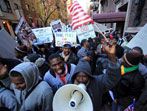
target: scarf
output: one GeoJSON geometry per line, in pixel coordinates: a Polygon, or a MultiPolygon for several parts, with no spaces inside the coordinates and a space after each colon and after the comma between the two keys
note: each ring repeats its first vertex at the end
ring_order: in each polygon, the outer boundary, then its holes
{"type": "Polygon", "coordinates": [[[65,68],[65,70],[64,74],[60,75],[56,73],[57,77],[58,76],[64,85],[65,84],[67,83],[66,76],[68,72],[68,68],[66,63],[65,68]]]}
{"type": "Polygon", "coordinates": [[[131,72],[138,69],[139,67],[139,65],[137,65],[127,68],[123,66],[125,65],[121,65],[121,75],[124,75],[126,73],[131,72]]]}

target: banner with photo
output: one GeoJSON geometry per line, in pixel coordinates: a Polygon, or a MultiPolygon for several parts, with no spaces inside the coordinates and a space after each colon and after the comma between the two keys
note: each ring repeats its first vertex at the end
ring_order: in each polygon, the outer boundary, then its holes
{"type": "Polygon", "coordinates": [[[42,27],[44,28],[40,28],[32,29],[32,30],[35,35],[37,39],[36,44],[50,43],[53,41],[53,37],[52,28],[50,27],[42,27]]]}
{"type": "Polygon", "coordinates": [[[24,18],[25,17],[21,17],[21,18],[15,30],[15,32],[17,36],[20,40],[22,43],[23,44],[27,46],[31,46],[29,45],[32,44],[33,40],[35,39],[35,35],[33,33],[31,28],[27,22],[24,18]]]}
{"type": "Polygon", "coordinates": [[[91,25],[86,25],[79,28],[75,30],[78,37],[80,43],[83,39],[93,38],[97,37],[96,36],[93,26],[90,24],[91,25]]]}
{"type": "Polygon", "coordinates": [[[50,26],[51,26],[54,33],[58,32],[62,32],[62,24],[61,20],[53,20],[52,22],[51,20],[50,26]]]}
{"type": "Polygon", "coordinates": [[[62,47],[63,45],[67,43],[73,45],[71,46],[76,46],[77,44],[76,33],[74,32],[59,32],[55,34],[55,42],[56,46],[62,47]]]}

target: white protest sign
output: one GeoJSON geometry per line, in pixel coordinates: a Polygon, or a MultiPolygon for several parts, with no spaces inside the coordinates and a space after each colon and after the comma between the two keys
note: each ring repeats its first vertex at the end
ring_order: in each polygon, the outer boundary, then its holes
{"type": "Polygon", "coordinates": [[[74,32],[59,32],[55,34],[55,40],[56,46],[62,47],[64,44],[68,43],[72,45],[72,46],[76,46],[77,42],[76,41],[76,33],[74,32]]]}
{"type": "Polygon", "coordinates": [[[53,41],[53,39],[52,28],[50,27],[42,27],[44,28],[40,28],[32,29],[32,30],[36,37],[37,38],[37,42],[40,43],[49,43],[53,41]]]}
{"type": "Polygon", "coordinates": [[[76,30],[75,30],[77,34],[79,41],[80,43],[83,39],[94,38],[96,37],[94,29],[92,25],[90,24],[91,25],[86,25],[81,27],[76,30]]]}
{"type": "Polygon", "coordinates": [[[135,35],[127,45],[127,47],[132,48],[136,46],[141,47],[143,50],[144,54],[147,54],[147,24],[135,35]]]}

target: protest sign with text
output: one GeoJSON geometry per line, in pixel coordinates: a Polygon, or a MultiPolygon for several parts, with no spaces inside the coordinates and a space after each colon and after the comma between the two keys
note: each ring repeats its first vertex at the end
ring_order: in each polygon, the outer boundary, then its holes
{"type": "Polygon", "coordinates": [[[76,46],[77,43],[76,38],[76,33],[74,32],[59,32],[55,34],[55,40],[56,46],[62,47],[63,45],[67,43],[73,45],[71,46],[76,46]]]}
{"type": "Polygon", "coordinates": [[[94,29],[92,25],[90,24],[91,25],[86,25],[81,27],[76,30],[76,32],[80,43],[83,39],[94,38],[96,37],[94,29]]]}
{"type": "Polygon", "coordinates": [[[52,28],[50,27],[42,27],[44,28],[40,28],[32,29],[32,30],[35,35],[37,39],[37,43],[40,44],[47,43],[51,43],[53,40],[52,28]]]}

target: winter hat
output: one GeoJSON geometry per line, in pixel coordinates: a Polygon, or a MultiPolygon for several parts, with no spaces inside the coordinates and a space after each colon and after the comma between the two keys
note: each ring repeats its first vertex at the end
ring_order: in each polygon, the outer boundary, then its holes
{"type": "Polygon", "coordinates": [[[130,66],[138,65],[142,59],[143,56],[141,54],[134,51],[129,52],[125,53],[123,57],[125,62],[130,66]]]}
{"type": "Polygon", "coordinates": [[[28,53],[28,49],[27,46],[23,45],[15,47],[15,50],[18,52],[26,54],[28,53]]]}
{"type": "Polygon", "coordinates": [[[35,63],[38,67],[40,67],[45,63],[45,59],[44,58],[40,58],[42,57],[38,54],[33,54],[35,53],[31,54],[27,55],[29,56],[25,56],[23,60],[25,61],[23,62],[31,62],[35,63]]]}
{"type": "Polygon", "coordinates": [[[71,48],[72,47],[71,44],[65,44],[64,43],[63,48],[71,48]]]}

